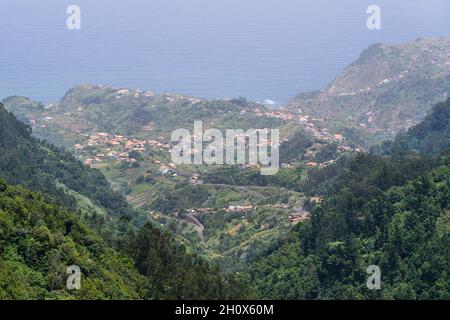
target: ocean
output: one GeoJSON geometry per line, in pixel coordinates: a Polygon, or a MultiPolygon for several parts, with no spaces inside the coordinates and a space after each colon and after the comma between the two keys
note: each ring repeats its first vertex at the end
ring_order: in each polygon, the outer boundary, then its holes
{"type": "Polygon", "coordinates": [[[26,96],[45,103],[56,102],[72,87],[85,83],[135,88],[160,92],[187,94],[207,98],[245,97],[254,101],[272,100],[279,105],[284,104],[300,92],[323,88],[331,81],[367,47],[374,43],[403,43],[420,37],[450,36],[450,0],[344,0],[340,1],[324,0],[307,1],[295,0],[131,0],[123,1],[101,0],[44,0],[40,1],[18,0],[10,1],[0,0],[0,99],[13,95],[26,96]],[[81,8],[81,30],[70,30],[66,27],[67,7],[73,4],[81,8]],[[367,30],[367,6],[377,4],[381,9],[381,30],[367,30]]]}

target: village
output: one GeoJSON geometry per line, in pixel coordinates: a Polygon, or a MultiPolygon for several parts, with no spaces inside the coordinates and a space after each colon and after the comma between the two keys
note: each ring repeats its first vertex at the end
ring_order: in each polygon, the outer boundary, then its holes
{"type": "MultiPolygon", "coordinates": [[[[123,135],[104,132],[94,132],[81,134],[87,137],[87,141],[75,144],[73,148],[86,165],[96,165],[111,161],[124,162],[132,164],[138,160],[132,156],[137,152],[144,152],[151,149],[161,150],[169,153],[174,145],[163,137],[152,140],[133,138],[123,135]]],[[[277,118],[289,122],[294,122],[304,127],[306,131],[313,137],[324,142],[337,143],[339,153],[365,150],[355,150],[345,145],[345,137],[339,133],[331,133],[328,128],[320,128],[317,124],[322,119],[312,119],[307,115],[294,113],[281,108],[274,110],[265,109],[261,106],[252,110],[257,117],[277,118]]],[[[133,90],[120,88],[115,88],[112,93],[114,99],[129,97],[158,97],[166,101],[187,100],[194,104],[205,100],[190,97],[166,94],[158,95],[150,91],[133,90]]],[[[307,160],[299,164],[287,163],[280,164],[284,168],[305,164],[309,167],[325,167],[336,162],[335,159],[320,163],[307,160]]],[[[179,173],[170,171],[176,167],[169,163],[158,163],[161,174],[165,175],[170,174],[179,175],[179,173]]],[[[49,115],[42,118],[42,121],[30,120],[32,127],[41,124],[42,129],[55,120],[49,115]]],[[[248,150],[248,142],[245,136],[237,134],[234,138],[238,145],[245,145],[248,150]]],[[[187,141],[194,141],[201,138],[193,134],[183,138],[187,141]]],[[[245,164],[240,167],[246,169],[258,168],[258,165],[250,164],[245,164]]],[[[271,141],[261,141],[256,147],[267,147],[271,141]]],[[[202,185],[201,179],[191,179],[190,183],[194,185],[202,185]]],[[[308,150],[306,156],[314,159],[314,152],[308,150]]],[[[279,143],[283,144],[289,142],[288,138],[284,137],[279,143]]],[[[374,115],[368,113],[368,122],[373,121],[374,115]]],[[[46,110],[54,109],[55,105],[45,105],[46,110]]],[[[269,127],[256,130],[263,132],[271,131],[269,127]]],[[[193,148],[193,154],[203,151],[193,148]]],[[[240,114],[246,113],[251,111],[243,109],[240,114]]],[[[99,85],[99,89],[106,86],[99,85]]]]}
{"type": "MultiPolygon", "coordinates": [[[[146,140],[131,138],[121,135],[117,135],[104,132],[97,132],[88,136],[88,140],[84,143],[75,144],[73,148],[78,156],[84,159],[84,164],[91,166],[114,161],[120,163],[128,163],[132,164],[137,162],[136,156],[136,152],[142,153],[151,149],[155,149],[169,153],[173,147],[172,143],[165,142],[164,138],[160,137],[156,140],[146,140]]],[[[187,183],[196,186],[203,185],[203,180],[197,175],[187,174],[179,170],[175,164],[171,162],[166,163],[162,160],[153,160],[152,163],[158,167],[159,173],[163,176],[183,176],[188,178],[187,183]]],[[[255,168],[259,166],[255,165],[242,165],[241,169],[250,168],[255,168]]]]}
{"type": "Polygon", "coordinates": [[[156,148],[162,151],[169,151],[172,146],[164,141],[164,137],[159,137],[158,140],[142,140],[128,137],[121,135],[116,135],[108,133],[100,132],[91,134],[87,142],[83,144],[77,144],[73,147],[79,156],[85,154],[89,155],[89,157],[83,161],[86,165],[90,165],[103,162],[107,158],[121,162],[136,162],[136,159],[132,157],[133,151],[138,152],[143,152],[150,148],[156,148]],[[92,151],[100,149],[102,152],[91,155],[92,151]]]}
{"type": "MultiPolygon", "coordinates": [[[[193,216],[206,214],[213,215],[222,212],[230,214],[239,213],[237,214],[242,214],[242,218],[244,218],[249,214],[258,207],[251,205],[231,205],[226,208],[219,209],[211,208],[199,208],[191,209],[187,210],[187,213],[193,216]]],[[[287,210],[291,211],[288,217],[288,221],[293,224],[297,224],[301,222],[304,222],[310,219],[310,213],[301,207],[292,208],[287,204],[276,204],[274,205],[265,205],[262,207],[268,207],[287,210]]]]}
{"type": "MultiPolygon", "coordinates": [[[[103,132],[97,132],[89,135],[88,140],[84,143],[75,144],[73,148],[78,156],[83,159],[84,164],[89,165],[96,165],[112,161],[123,163],[123,162],[132,164],[137,162],[136,153],[142,153],[147,151],[153,149],[170,153],[174,144],[165,141],[164,137],[159,137],[155,140],[149,140],[130,138],[123,135],[119,135],[103,132]]],[[[195,186],[199,186],[204,184],[203,180],[197,175],[186,174],[180,171],[174,163],[170,162],[165,163],[161,160],[153,160],[153,164],[157,166],[159,171],[162,176],[170,175],[175,176],[184,176],[188,178],[188,184],[195,186]]],[[[322,168],[335,163],[338,159],[334,159],[321,163],[310,161],[304,164],[308,167],[318,167],[322,168]]],[[[244,164],[239,166],[241,170],[259,168],[259,164],[244,164]]],[[[339,153],[352,151],[352,148],[339,144],[338,149],[339,153]]],[[[316,135],[321,138],[330,136],[329,132],[324,128],[316,135]]],[[[306,156],[313,158],[314,152],[314,146],[306,151],[306,156]]],[[[332,136],[333,141],[343,141],[342,135],[337,134],[332,136]]],[[[234,137],[241,143],[248,144],[244,137],[240,136],[234,137]]],[[[281,168],[289,168],[295,165],[282,162],[281,168]]],[[[270,140],[258,144],[259,147],[270,144],[270,140]]],[[[185,139],[192,139],[196,136],[193,135],[189,137],[185,137],[185,139]]],[[[282,143],[288,142],[288,139],[283,139],[282,143]]],[[[192,152],[200,152],[193,148],[192,152]]],[[[270,129],[258,129],[262,131],[270,129]]]]}
{"type": "Polygon", "coordinates": [[[255,111],[256,116],[261,117],[275,118],[280,119],[286,121],[292,121],[304,126],[307,132],[311,133],[313,137],[325,141],[333,142],[341,144],[345,141],[345,137],[339,133],[334,134],[330,133],[328,128],[317,129],[315,122],[320,122],[324,119],[312,119],[307,115],[297,114],[287,111],[282,108],[266,112],[262,112],[258,107],[255,111]]]}
{"type": "MultiPolygon", "coordinates": [[[[73,149],[86,165],[99,165],[112,162],[134,164],[139,161],[136,157],[140,154],[145,157],[146,151],[155,150],[163,151],[169,155],[175,144],[167,141],[163,136],[151,140],[128,137],[124,135],[105,132],[94,132],[90,134],[82,134],[87,138],[85,142],[74,144],[73,149]]],[[[354,151],[364,151],[362,150],[355,150],[345,145],[345,137],[339,133],[331,133],[328,128],[320,128],[317,124],[322,119],[313,119],[301,113],[293,113],[282,108],[275,110],[265,109],[261,106],[252,110],[257,117],[277,118],[289,122],[294,122],[304,127],[306,132],[318,140],[336,144],[338,154],[354,151]]],[[[152,158],[152,163],[157,166],[161,176],[186,176],[188,185],[201,186],[205,182],[196,174],[186,174],[180,171],[175,164],[162,157],[160,158],[152,158]]],[[[320,143],[316,143],[306,151],[305,158],[311,160],[303,160],[298,163],[281,163],[281,168],[290,168],[298,165],[323,168],[336,162],[338,158],[320,162],[314,161],[315,155],[320,148],[320,143]]],[[[126,89],[116,89],[113,93],[116,99],[129,96],[137,97],[141,96],[154,97],[155,93],[126,89]]],[[[165,94],[160,97],[166,100],[181,99],[187,99],[193,103],[198,103],[204,100],[188,97],[183,97],[165,94]]],[[[239,145],[244,146],[248,150],[248,139],[237,131],[234,137],[239,145]]],[[[182,143],[188,143],[202,138],[193,134],[183,137],[182,143]]],[[[241,170],[259,168],[258,164],[244,164],[239,166],[241,170]]],[[[260,141],[256,147],[265,147],[270,145],[270,141],[260,141]]],[[[192,148],[190,153],[195,154],[203,150],[192,148]]],[[[281,144],[288,143],[289,139],[285,137],[280,141],[281,144]]],[[[269,132],[270,128],[256,129],[262,132],[269,132]]],[[[373,115],[368,113],[369,121],[373,119],[373,115]]],[[[52,121],[52,117],[47,117],[45,121],[52,121]]],[[[240,114],[251,111],[243,109],[240,114]]]]}

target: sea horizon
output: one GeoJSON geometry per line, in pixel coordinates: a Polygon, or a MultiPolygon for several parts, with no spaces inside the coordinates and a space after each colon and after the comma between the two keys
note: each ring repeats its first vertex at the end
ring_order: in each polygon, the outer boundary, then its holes
{"type": "Polygon", "coordinates": [[[0,99],[13,95],[25,96],[44,103],[56,103],[70,88],[87,83],[216,99],[244,97],[256,102],[273,101],[274,105],[282,106],[301,92],[323,89],[368,47],[376,43],[398,44],[429,37],[450,37],[450,26],[448,22],[449,2],[442,0],[433,0],[426,3],[391,2],[383,0],[377,2],[382,11],[382,25],[380,30],[368,30],[366,9],[373,1],[346,0],[344,5],[322,0],[307,4],[293,0],[267,1],[250,0],[245,2],[233,0],[213,4],[206,0],[193,0],[188,4],[180,0],[158,1],[131,0],[126,3],[111,3],[101,0],[95,2],[84,0],[77,1],[82,13],[81,30],[67,30],[66,25],[66,10],[72,1],[47,0],[43,3],[29,3],[23,0],[8,4],[7,13],[0,22],[0,62],[0,99]]]}

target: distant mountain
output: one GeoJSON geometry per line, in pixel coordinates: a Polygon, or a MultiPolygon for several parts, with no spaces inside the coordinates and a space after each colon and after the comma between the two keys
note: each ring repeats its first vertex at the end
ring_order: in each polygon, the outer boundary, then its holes
{"type": "Polygon", "coordinates": [[[324,90],[305,93],[300,94],[290,102],[288,109],[325,120],[325,124],[338,132],[353,127],[363,135],[366,134],[366,144],[373,144],[392,137],[402,129],[406,129],[422,120],[433,105],[448,98],[450,90],[450,39],[444,38],[419,39],[410,43],[398,45],[375,44],[361,53],[360,57],[341,74],[324,90]]]}
{"type": "MultiPolygon", "coordinates": [[[[307,129],[308,135],[323,140],[333,141],[333,134],[342,135],[343,143],[353,148],[373,146],[384,140],[393,138],[395,134],[412,126],[424,118],[433,105],[448,98],[450,87],[450,38],[427,38],[400,45],[375,44],[363,51],[358,59],[323,90],[298,94],[286,107],[275,111],[257,103],[249,102],[245,98],[233,99],[205,99],[174,94],[159,94],[149,91],[107,87],[102,85],[82,85],[69,90],[58,104],[46,105],[21,97],[10,97],[4,100],[5,107],[20,119],[32,125],[35,136],[59,145],[70,147],[82,141],[84,135],[94,132],[105,132],[143,138],[157,138],[162,136],[167,139],[173,130],[181,128],[191,129],[195,120],[203,120],[205,127],[226,128],[281,128],[283,138],[295,137],[296,128],[307,129]]],[[[301,157],[299,153],[292,158],[301,157]]]]}
{"type": "Polygon", "coordinates": [[[162,136],[166,139],[170,139],[170,135],[173,130],[184,128],[191,130],[195,121],[202,120],[206,128],[212,127],[220,129],[229,128],[253,128],[278,127],[284,124],[283,120],[269,117],[255,116],[256,112],[264,113],[269,111],[265,106],[250,102],[243,98],[226,100],[209,100],[186,96],[171,94],[159,94],[138,90],[114,88],[98,85],[81,85],[68,91],[57,105],[43,105],[26,98],[14,96],[2,101],[7,109],[32,126],[35,133],[38,137],[66,146],[71,146],[84,137],[79,135],[95,132],[106,132],[136,137],[155,139],[162,136]]]}

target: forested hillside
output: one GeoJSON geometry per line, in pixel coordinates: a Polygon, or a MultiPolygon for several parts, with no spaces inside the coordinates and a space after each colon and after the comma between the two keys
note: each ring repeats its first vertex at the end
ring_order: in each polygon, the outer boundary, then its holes
{"type": "Polygon", "coordinates": [[[47,202],[42,194],[29,191],[22,187],[11,187],[4,180],[0,180],[0,299],[138,299],[145,295],[144,286],[145,278],[139,274],[131,259],[110,248],[96,232],[83,223],[77,215],[61,207],[47,202]],[[81,290],[69,291],[66,286],[67,275],[66,268],[72,265],[78,265],[83,273],[81,290]]]}
{"type": "Polygon", "coordinates": [[[126,245],[121,252],[110,247],[93,229],[83,222],[78,215],[61,207],[47,202],[42,194],[29,191],[22,187],[13,187],[0,179],[0,299],[215,299],[219,298],[228,299],[238,297],[244,298],[250,296],[250,291],[246,288],[245,279],[239,279],[232,275],[223,276],[217,267],[211,266],[195,255],[187,254],[184,247],[175,241],[172,236],[148,224],[136,236],[128,235],[126,245]],[[72,265],[80,266],[82,274],[81,290],[68,290],[66,286],[67,275],[66,268],[72,265]]]}
{"type": "MultiPolygon", "coordinates": [[[[262,298],[287,299],[371,299],[375,298],[390,299],[450,299],[450,182],[450,162],[447,151],[448,145],[449,115],[450,105],[448,101],[436,106],[431,114],[419,125],[409,130],[407,136],[410,141],[395,158],[375,155],[359,155],[337,179],[320,205],[316,205],[312,212],[310,222],[299,225],[275,246],[253,261],[251,273],[259,294],[262,298]],[[381,270],[381,290],[370,290],[366,288],[367,268],[371,265],[378,265],[381,270]],[[430,136],[435,138],[432,150],[427,149],[430,136]],[[433,158],[416,154],[415,152],[440,156],[433,158]]],[[[406,138],[399,136],[395,143],[406,138]]]]}
{"type": "Polygon", "coordinates": [[[0,104],[0,177],[5,178],[10,184],[20,184],[36,191],[41,191],[53,195],[54,199],[70,208],[75,208],[75,200],[62,191],[58,184],[62,185],[90,199],[96,204],[106,209],[110,215],[131,217],[131,209],[121,195],[112,191],[109,184],[100,171],[91,169],[74,158],[72,154],[47,143],[39,141],[31,136],[31,129],[19,121],[0,104]]]}
{"type": "Polygon", "coordinates": [[[400,169],[398,162],[395,167],[385,159],[372,159],[362,157],[353,164],[349,174],[339,178],[336,189],[321,206],[316,208],[309,223],[297,226],[294,230],[264,257],[255,261],[252,267],[252,274],[261,297],[280,299],[310,299],[323,298],[330,299],[367,298],[450,299],[449,269],[450,227],[449,203],[450,187],[450,165],[445,164],[427,174],[421,174],[431,166],[427,163],[410,163],[400,169]],[[382,270],[382,290],[377,293],[366,288],[366,267],[377,264],[382,270]],[[407,176],[403,178],[405,171],[418,178],[406,182],[407,176]]]}
{"type": "Polygon", "coordinates": [[[0,112],[1,136],[0,175],[3,179],[0,184],[0,298],[11,299],[233,299],[254,297],[280,299],[394,299],[450,299],[450,206],[450,162],[447,151],[450,113],[450,105],[448,101],[437,105],[423,122],[377,149],[382,155],[370,154],[344,158],[335,165],[322,169],[287,168],[274,177],[262,177],[251,170],[243,171],[227,168],[215,171],[205,177],[207,182],[215,184],[264,186],[324,195],[322,203],[307,203],[312,218],[295,226],[290,232],[261,253],[259,248],[247,257],[250,262],[249,274],[223,274],[218,267],[205,261],[195,253],[190,253],[168,232],[150,223],[137,231],[125,220],[135,213],[120,195],[113,192],[102,174],[81,164],[71,154],[31,137],[29,129],[1,107],[0,112]],[[66,290],[66,267],[73,264],[80,266],[83,276],[82,289],[78,291],[66,290]],[[382,273],[382,289],[377,292],[366,288],[366,267],[378,264],[382,273]],[[94,207],[104,209],[109,220],[86,219],[94,207]],[[118,228],[122,225],[120,239],[116,242],[104,236],[110,228],[118,228]],[[91,201],[92,205],[80,210],[80,199],[91,201]]]}
{"type": "Polygon", "coordinates": [[[210,264],[195,254],[190,254],[170,233],[148,223],[138,231],[127,221],[136,214],[121,195],[113,192],[105,177],[98,171],[85,166],[69,153],[31,137],[31,130],[0,106],[0,234],[0,299],[173,299],[214,299],[247,298],[252,294],[243,276],[221,273],[218,267],[210,264]],[[83,276],[82,287],[79,291],[66,290],[66,268],[71,265],[79,265],[83,276]],[[119,232],[112,240],[108,235],[119,232]],[[96,216],[102,209],[105,215],[96,216]]]}
{"type": "Polygon", "coordinates": [[[394,141],[389,141],[382,144],[381,146],[374,148],[374,153],[393,155],[391,156],[400,155],[407,153],[415,153],[425,155],[439,155],[444,150],[450,149],[450,98],[447,101],[437,104],[421,123],[409,129],[408,131],[398,134],[394,141]]]}

